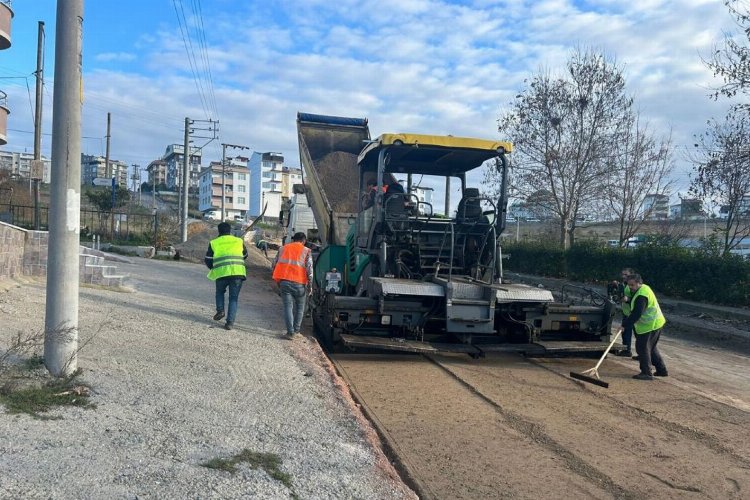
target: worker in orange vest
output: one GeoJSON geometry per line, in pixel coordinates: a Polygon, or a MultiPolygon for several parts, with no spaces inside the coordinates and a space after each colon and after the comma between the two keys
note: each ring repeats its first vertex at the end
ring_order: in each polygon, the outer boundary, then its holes
{"type": "Polygon", "coordinates": [[[305,246],[307,236],[302,232],[298,232],[293,235],[291,242],[283,246],[279,251],[273,265],[273,279],[278,284],[283,303],[287,337],[291,339],[300,333],[301,325],[305,309],[306,297],[312,294],[313,268],[311,250],[305,246]]]}

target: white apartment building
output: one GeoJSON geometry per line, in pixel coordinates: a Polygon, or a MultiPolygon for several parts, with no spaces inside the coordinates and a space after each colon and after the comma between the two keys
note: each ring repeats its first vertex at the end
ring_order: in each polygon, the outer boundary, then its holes
{"type": "Polygon", "coordinates": [[[224,170],[220,162],[212,162],[209,166],[203,169],[199,178],[199,209],[207,219],[222,220],[229,220],[244,219],[248,211],[249,203],[249,180],[250,176],[248,168],[240,162],[228,164],[224,170]],[[225,174],[224,183],[224,207],[225,213],[223,217],[221,213],[222,199],[222,173],[223,169],[225,174]]]}
{"type": "MultiPolygon", "coordinates": [[[[166,164],[167,171],[166,182],[167,187],[171,190],[178,188],[181,184],[181,174],[183,165],[184,153],[184,146],[179,144],[173,144],[168,146],[162,159],[166,164]]],[[[189,187],[198,188],[201,171],[202,149],[195,147],[190,147],[189,170],[189,187]]]]}
{"type": "MultiPolygon", "coordinates": [[[[30,179],[31,163],[34,157],[32,153],[3,151],[0,151],[0,170],[9,171],[12,178],[30,179]]],[[[42,183],[50,183],[51,160],[42,156],[41,159],[44,165],[43,170],[42,183]]]]}
{"type": "Polygon", "coordinates": [[[120,161],[110,159],[108,169],[105,157],[81,154],[81,184],[87,186],[92,186],[95,178],[110,179],[114,176],[118,185],[124,188],[128,188],[128,165],[120,161]]]}
{"type": "Polygon", "coordinates": [[[411,194],[416,196],[420,202],[419,207],[419,211],[420,215],[425,215],[429,213],[429,209],[424,203],[432,205],[433,188],[425,187],[412,186],[411,190],[411,194]]]}
{"type": "MultiPolygon", "coordinates": [[[[249,195],[249,206],[248,213],[250,217],[258,217],[267,203],[267,209],[264,216],[274,219],[278,218],[282,205],[284,166],[283,167],[284,158],[281,153],[268,152],[262,153],[254,152],[249,159],[248,166],[250,172],[249,195]]],[[[290,195],[292,183],[288,183],[290,195]]]]}
{"type": "Polygon", "coordinates": [[[293,189],[294,184],[302,184],[302,172],[300,168],[283,167],[282,172],[282,183],[281,187],[282,195],[281,193],[282,199],[290,199],[294,196],[293,189]]]}
{"type": "Polygon", "coordinates": [[[652,220],[660,220],[667,219],[670,213],[669,196],[664,194],[649,194],[644,197],[643,206],[644,213],[647,214],[647,219],[652,220]]]}

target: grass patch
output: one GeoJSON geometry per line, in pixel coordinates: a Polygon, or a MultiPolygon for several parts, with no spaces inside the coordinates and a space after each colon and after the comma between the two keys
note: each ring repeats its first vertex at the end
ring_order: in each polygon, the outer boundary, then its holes
{"type": "Polygon", "coordinates": [[[281,471],[280,467],[282,463],[281,458],[276,454],[255,452],[244,448],[240,453],[228,458],[216,458],[200,464],[205,467],[235,473],[237,464],[243,462],[248,464],[251,468],[256,469],[261,468],[272,478],[279,481],[292,491],[294,497],[296,498],[296,494],[294,494],[290,475],[281,471]]]}
{"type": "MultiPolygon", "coordinates": [[[[4,405],[8,413],[15,414],[24,413],[39,419],[58,419],[62,417],[49,417],[42,414],[57,406],[75,406],[87,408],[96,408],[89,402],[90,388],[81,384],[77,379],[80,371],[71,376],[46,382],[40,385],[22,386],[15,380],[8,381],[0,387],[0,404],[4,405]]],[[[35,369],[29,363],[35,363],[42,358],[34,357],[26,361],[26,368],[35,369]]]]}

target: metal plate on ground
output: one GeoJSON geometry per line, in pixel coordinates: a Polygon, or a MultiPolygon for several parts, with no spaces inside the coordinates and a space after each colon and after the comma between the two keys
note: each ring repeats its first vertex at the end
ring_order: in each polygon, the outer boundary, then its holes
{"type": "Polygon", "coordinates": [[[341,339],[344,345],[348,347],[355,347],[406,352],[425,353],[437,354],[442,352],[461,353],[480,355],[482,351],[474,346],[466,344],[433,343],[402,339],[368,336],[362,336],[346,334],[342,334],[341,339]]]}

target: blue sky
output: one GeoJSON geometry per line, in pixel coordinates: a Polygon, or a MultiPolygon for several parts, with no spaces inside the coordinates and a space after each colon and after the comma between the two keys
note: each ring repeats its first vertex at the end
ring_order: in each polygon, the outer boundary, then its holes
{"type": "MultiPolygon", "coordinates": [[[[678,189],[686,189],[689,167],[683,156],[710,117],[722,117],[729,103],[707,98],[716,81],[701,62],[726,31],[735,28],[721,0],[502,0],[379,0],[236,1],[232,0],[86,0],[84,4],[84,66],[83,153],[104,154],[107,111],[112,113],[111,157],[144,166],[162,155],[167,144],[181,143],[183,118],[220,120],[220,140],[206,147],[203,162],[221,159],[220,141],[248,146],[255,150],[282,152],[291,166],[299,165],[295,123],[296,111],[369,118],[371,133],[412,132],[498,138],[495,121],[528,79],[543,68],[558,73],[575,46],[589,46],[604,51],[624,65],[629,90],[654,130],[674,134],[678,189]],[[186,16],[204,97],[200,95],[188,59],[176,11],[186,16]],[[209,77],[200,48],[204,46],[211,72],[209,77]]],[[[12,47],[0,54],[0,89],[8,93],[10,112],[7,150],[33,150],[33,103],[37,21],[45,21],[47,31],[44,133],[51,130],[56,1],[50,0],[13,0],[12,47]]],[[[43,137],[43,154],[49,156],[51,139],[43,137]]]]}

